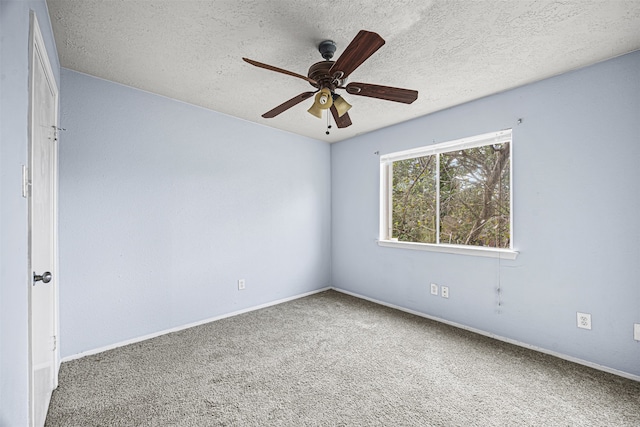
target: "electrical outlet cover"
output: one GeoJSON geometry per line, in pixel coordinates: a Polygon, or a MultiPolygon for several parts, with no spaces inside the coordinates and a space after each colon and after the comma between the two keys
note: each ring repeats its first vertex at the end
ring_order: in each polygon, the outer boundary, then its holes
{"type": "Polygon", "coordinates": [[[636,323],[635,325],[634,323],[634,340],[640,341],[640,324],[636,323]]]}
{"type": "Polygon", "coordinates": [[[446,286],[441,286],[441,296],[444,298],[449,298],[449,288],[446,286]]]}
{"type": "Polygon", "coordinates": [[[438,285],[434,283],[431,283],[430,291],[432,295],[438,295],[438,285]]]}
{"type": "Polygon", "coordinates": [[[585,313],[577,312],[577,327],[580,328],[584,329],[591,330],[591,315],[587,313],[585,313]]]}

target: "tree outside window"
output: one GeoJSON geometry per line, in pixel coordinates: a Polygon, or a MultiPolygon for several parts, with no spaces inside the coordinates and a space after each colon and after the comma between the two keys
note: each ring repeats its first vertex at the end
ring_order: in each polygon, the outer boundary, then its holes
{"type": "Polygon", "coordinates": [[[420,243],[458,245],[498,248],[511,248],[511,132],[505,139],[503,130],[497,139],[490,134],[480,136],[471,142],[467,139],[424,148],[428,155],[413,155],[417,150],[412,150],[409,154],[393,153],[386,158],[400,157],[400,160],[386,161],[391,179],[386,203],[390,203],[389,236],[391,240],[420,243]]]}

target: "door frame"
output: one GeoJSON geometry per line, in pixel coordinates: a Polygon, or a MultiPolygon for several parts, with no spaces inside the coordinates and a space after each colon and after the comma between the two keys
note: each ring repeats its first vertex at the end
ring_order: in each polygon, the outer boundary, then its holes
{"type": "Polygon", "coordinates": [[[53,389],[58,386],[58,373],[61,361],[60,356],[59,333],[59,301],[58,286],[59,282],[58,233],[58,133],[59,107],[59,88],[51,66],[50,60],[35,12],[30,9],[29,50],[29,97],[28,140],[28,181],[25,186],[27,190],[28,219],[27,266],[28,308],[28,355],[29,377],[29,424],[33,426],[35,409],[34,394],[32,352],[32,339],[31,335],[33,316],[31,307],[33,281],[32,258],[32,224],[33,218],[31,178],[33,163],[34,128],[35,124],[34,111],[36,107],[34,103],[35,91],[34,65],[36,60],[41,60],[46,77],[54,91],[54,135],[52,153],[52,207],[53,229],[52,236],[53,264],[52,268],[53,280],[53,328],[55,336],[54,364],[53,369],[53,389]]]}

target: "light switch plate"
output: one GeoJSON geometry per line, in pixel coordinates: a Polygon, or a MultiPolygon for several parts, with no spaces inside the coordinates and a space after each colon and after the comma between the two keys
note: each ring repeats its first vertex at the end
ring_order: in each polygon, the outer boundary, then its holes
{"type": "Polygon", "coordinates": [[[431,283],[430,291],[432,295],[438,295],[438,285],[434,283],[431,283]]]}

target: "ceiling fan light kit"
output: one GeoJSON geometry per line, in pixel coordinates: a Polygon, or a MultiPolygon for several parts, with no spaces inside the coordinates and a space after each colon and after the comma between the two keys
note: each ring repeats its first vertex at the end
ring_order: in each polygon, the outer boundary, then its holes
{"type": "Polygon", "coordinates": [[[285,74],[305,80],[314,87],[316,91],[302,93],[263,114],[263,118],[272,118],[294,106],[315,94],[314,102],[307,112],[321,119],[323,110],[330,110],[338,128],[345,128],[352,124],[348,112],[352,107],[345,99],[336,93],[337,89],[346,90],[350,95],[363,96],[396,102],[410,104],[417,99],[418,92],[414,90],[364,83],[350,83],[344,87],[345,81],[353,71],[386,43],[377,33],[361,30],[355,37],[336,61],[331,60],[336,50],[336,44],[330,40],[323,41],[319,44],[318,49],[324,60],[314,64],[309,68],[307,77],[293,72],[245,58],[242,59],[251,65],[285,74]]]}
{"type": "Polygon", "coordinates": [[[320,119],[322,118],[322,114],[323,110],[319,108],[318,107],[315,102],[314,102],[311,107],[307,110],[307,112],[316,117],[320,119]]]}
{"type": "Polygon", "coordinates": [[[344,98],[339,95],[334,93],[333,96],[333,104],[336,108],[339,117],[341,117],[352,108],[352,104],[351,106],[344,98]]]}
{"type": "Polygon", "coordinates": [[[322,111],[331,108],[331,105],[333,105],[333,101],[331,99],[331,92],[327,89],[323,89],[316,94],[315,100],[311,106],[307,111],[310,114],[315,116],[320,119],[322,118],[322,111]]]}
{"type": "Polygon", "coordinates": [[[333,100],[331,90],[325,87],[318,92],[315,97],[315,101],[318,106],[318,108],[323,109],[329,109],[333,104],[333,100]]]}
{"type": "Polygon", "coordinates": [[[330,108],[333,104],[333,98],[331,92],[328,88],[323,88],[316,94],[314,103],[313,104],[308,111],[311,114],[319,118],[322,118],[322,111],[330,108]]]}

